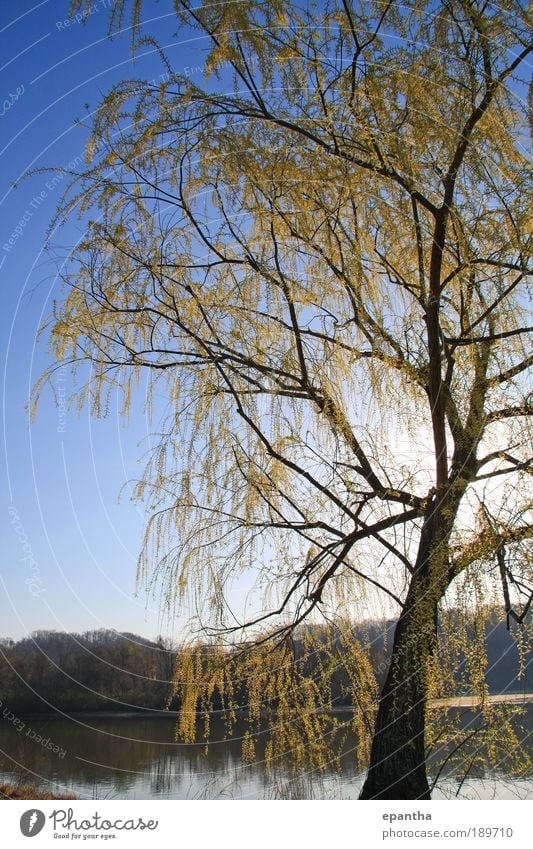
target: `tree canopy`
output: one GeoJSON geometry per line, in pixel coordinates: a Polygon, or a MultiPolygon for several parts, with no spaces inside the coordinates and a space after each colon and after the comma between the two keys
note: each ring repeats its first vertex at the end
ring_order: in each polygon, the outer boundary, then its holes
{"type": "MultiPolygon", "coordinates": [[[[391,767],[387,776],[372,766],[366,795],[427,796],[423,765],[423,716],[428,694],[428,671],[435,659],[437,614],[448,591],[466,577],[478,588],[501,583],[508,616],[523,621],[531,600],[531,569],[527,558],[530,400],[525,374],[531,363],[526,288],[531,266],[531,171],[526,86],[531,24],[524,3],[509,0],[496,6],[477,0],[294,3],[227,0],[217,4],[174,3],[180,26],[200,37],[206,52],[204,80],[183,73],[159,45],[166,79],[158,85],[139,79],[125,80],[108,91],[96,113],[87,146],[87,168],[75,177],[57,215],[60,221],[77,210],[87,227],[64,272],[66,292],[48,323],[55,362],[71,364],[81,377],[79,397],[97,415],[105,414],[111,393],[121,391],[126,412],[141,375],[148,373],[148,395],[165,390],[169,412],[158,426],[158,442],[136,493],[153,507],[139,574],[162,581],[170,605],[192,593],[200,626],[219,640],[241,630],[278,645],[309,617],[354,616],[367,588],[384,595],[399,617],[388,684],[382,690],[372,758],[391,767]],[[255,570],[264,604],[245,619],[228,606],[227,589],[246,569],[255,570]],[[386,727],[393,728],[404,768],[389,754],[386,727]]],[[[132,3],[135,49],[154,42],[143,33],[141,2],[132,3]]],[[[120,24],[129,4],[117,2],[111,25],[120,24]]]]}

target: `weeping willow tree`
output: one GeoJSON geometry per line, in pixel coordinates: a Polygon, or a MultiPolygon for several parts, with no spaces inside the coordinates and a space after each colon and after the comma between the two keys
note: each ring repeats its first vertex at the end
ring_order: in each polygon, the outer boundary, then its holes
{"type": "MultiPolygon", "coordinates": [[[[163,391],[169,406],[137,495],[153,507],[140,564],[140,576],[162,584],[169,605],[192,598],[197,626],[221,644],[246,633],[232,676],[245,676],[252,713],[270,699],[308,721],[307,745],[320,731],[311,706],[329,701],[319,684],[290,671],[290,637],[314,622],[352,614],[380,594],[397,615],[391,660],[368,735],[370,765],[361,798],[429,798],[426,752],[429,701],[439,689],[438,614],[459,580],[466,577],[480,590],[499,583],[508,617],[524,623],[531,599],[527,482],[531,469],[527,452],[529,412],[526,287],[531,259],[531,173],[526,98],[530,19],[521,0],[489,5],[481,0],[293,3],[279,0],[189,4],[173,3],[181,32],[204,49],[203,75],[174,67],[172,54],[143,31],[141,2],[132,4],[134,49],[158,50],[165,69],[161,84],[128,78],[105,95],[91,125],[86,168],[75,176],[58,213],[60,221],[79,213],[87,227],[64,272],[66,290],[47,326],[55,361],[78,372],[79,402],[104,415],[112,392],[121,391],[126,413],[136,385],[147,374],[148,398],[163,391]],[[263,595],[254,612],[231,611],[231,587],[250,569],[263,595]]],[[[192,734],[190,717],[228,686],[228,652],[216,648],[183,656],[178,674],[183,700],[181,733],[192,734]]],[[[375,682],[356,649],[359,691],[372,701],[375,682]]],[[[117,0],[111,27],[121,26],[130,3],[117,0]]]]}

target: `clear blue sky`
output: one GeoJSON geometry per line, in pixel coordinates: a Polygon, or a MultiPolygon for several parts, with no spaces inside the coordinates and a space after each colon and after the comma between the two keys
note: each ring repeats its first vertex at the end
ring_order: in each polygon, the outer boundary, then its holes
{"type": "MultiPolygon", "coordinates": [[[[75,121],[86,116],[113,82],[124,77],[154,78],[165,71],[153,51],[131,63],[129,32],[110,41],[106,36],[109,0],[95,0],[87,22],[68,22],[68,0],[17,1],[0,0],[0,176],[0,276],[2,288],[1,310],[3,445],[2,472],[2,549],[0,565],[1,636],[21,637],[36,629],[83,630],[109,626],[150,636],[180,628],[160,621],[158,600],[136,592],[136,564],[145,518],[125,490],[119,504],[118,497],[124,482],[141,474],[142,441],[149,430],[140,411],[126,426],[113,408],[105,420],[91,421],[86,411],[80,416],[57,408],[50,393],[45,393],[35,425],[29,426],[26,408],[29,390],[49,358],[45,342],[36,340],[38,327],[60,293],[51,257],[43,251],[46,230],[62,190],[44,173],[21,179],[28,170],[48,166],[65,166],[83,153],[87,131],[75,121]]],[[[202,65],[203,44],[178,41],[172,3],[146,0],[144,18],[154,18],[149,26],[169,52],[177,70],[202,65]]],[[[58,255],[80,237],[75,223],[55,241],[58,255]]],[[[68,395],[70,375],[60,376],[55,388],[68,395]]]]}

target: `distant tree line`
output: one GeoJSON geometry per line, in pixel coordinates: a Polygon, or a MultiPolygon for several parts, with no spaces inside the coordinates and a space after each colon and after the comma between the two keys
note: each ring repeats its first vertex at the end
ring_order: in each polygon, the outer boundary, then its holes
{"type": "MultiPolygon", "coordinates": [[[[173,695],[172,678],[181,649],[162,637],[152,641],[131,633],[103,629],[79,634],[38,630],[22,640],[0,639],[0,699],[9,709],[22,713],[61,711],[114,711],[180,709],[179,695],[173,695]]],[[[494,609],[486,620],[484,637],[486,658],[485,681],[490,694],[533,690],[531,667],[532,651],[528,649],[520,654],[515,636],[507,628],[500,611],[494,609]]],[[[381,686],[388,669],[394,622],[370,621],[355,627],[356,637],[369,656],[377,682],[381,686]]],[[[331,674],[332,703],[336,706],[351,706],[352,695],[348,673],[339,651],[339,664],[331,674]]],[[[295,650],[305,668],[305,675],[315,678],[322,668],[320,650],[306,658],[301,640],[295,639],[295,650]]],[[[463,694],[461,668],[467,660],[460,652],[456,659],[456,695],[463,694]]],[[[319,640],[330,652],[335,640],[335,634],[324,629],[319,640]]],[[[239,703],[247,704],[247,693],[239,687],[239,703]]],[[[221,708],[220,699],[214,697],[213,708],[221,708]]],[[[440,642],[446,644],[445,635],[440,642]]]]}
{"type": "Polygon", "coordinates": [[[103,629],[79,634],[50,631],[37,631],[20,641],[0,640],[0,692],[3,703],[20,712],[35,712],[97,710],[116,710],[125,711],[138,708],[160,709],[165,707],[175,662],[175,653],[163,639],[152,641],[131,633],[119,633],[112,630],[103,629]]]}

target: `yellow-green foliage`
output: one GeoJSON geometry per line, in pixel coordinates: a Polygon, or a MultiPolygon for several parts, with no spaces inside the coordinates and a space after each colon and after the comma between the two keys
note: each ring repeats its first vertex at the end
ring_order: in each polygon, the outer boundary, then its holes
{"type": "Polygon", "coordinates": [[[233,735],[237,721],[246,728],[242,738],[242,752],[245,763],[259,759],[256,746],[260,746],[262,760],[271,768],[288,764],[293,768],[330,769],[340,754],[348,729],[354,733],[358,742],[357,759],[363,762],[368,755],[378,691],[376,680],[367,652],[353,633],[353,627],[346,623],[333,629],[329,627],[305,629],[295,641],[271,642],[266,632],[259,639],[226,649],[202,644],[183,649],[178,655],[173,693],[182,701],[176,739],[188,742],[203,738],[209,744],[211,730],[210,723],[213,708],[219,706],[228,737],[233,735]],[[339,695],[353,702],[353,710],[336,716],[335,711],[339,706],[339,695]],[[332,682],[342,674],[346,683],[336,697],[332,697],[332,682]]]}
{"type": "MultiPolygon", "coordinates": [[[[505,704],[490,699],[486,679],[488,663],[486,653],[486,635],[504,620],[504,611],[486,604],[488,593],[484,591],[473,606],[466,578],[453,599],[453,607],[441,611],[439,650],[430,694],[432,698],[441,700],[439,705],[428,703],[426,730],[426,749],[432,760],[434,773],[438,776],[439,770],[458,775],[460,783],[470,775],[483,775],[490,767],[501,773],[516,777],[531,776],[532,762],[530,748],[527,744],[529,730],[521,725],[521,718],[527,710],[519,704],[505,704]],[[445,705],[448,699],[466,697],[475,701],[474,711],[445,705]]],[[[530,620],[522,626],[513,628],[513,636],[521,654],[531,648],[532,629],[530,620]]],[[[523,680],[523,668],[513,686],[518,690],[523,680]]]]}
{"type": "MultiPolygon", "coordinates": [[[[342,2],[307,4],[256,0],[189,5],[175,0],[179,23],[191,28],[205,47],[205,79],[176,71],[163,51],[167,77],[158,85],[135,78],[118,83],[103,97],[87,141],[87,166],[67,190],[54,225],[77,211],[87,230],[64,273],[65,292],[46,325],[54,362],[36,388],[37,395],[60,362],[71,364],[78,386],[77,401],[104,416],[116,392],[127,416],[143,374],[147,376],[147,409],[157,420],[153,449],[135,493],[151,512],[138,573],[150,590],[159,585],[169,609],[190,605],[192,631],[212,635],[261,632],[270,616],[274,634],[283,636],[304,623],[357,618],[379,599],[385,610],[406,611],[411,635],[394,661],[394,676],[406,676],[401,660],[412,658],[423,701],[441,687],[433,637],[421,638],[453,583],[462,579],[474,609],[482,592],[501,582],[507,607],[521,617],[530,591],[530,402],[524,374],[529,364],[525,285],[531,264],[531,169],[526,150],[527,114],[520,97],[531,24],[523,3],[513,0],[495,5],[459,1],[410,3],[342,2]],[[246,613],[232,613],[232,589],[246,570],[256,578],[246,613]]],[[[289,663],[287,642],[269,640],[242,654],[225,648],[189,649],[177,673],[185,701],[179,732],[191,740],[198,710],[206,716],[214,692],[222,699],[229,730],[239,705],[234,680],[245,679],[250,727],[243,753],[251,758],[262,710],[276,702],[276,747],[321,762],[328,707],[328,667],[315,682],[289,663]]],[[[363,649],[351,643],[343,625],[348,675],[361,704],[353,721],[365,748],[370,732],[364,719],[374,687],[363,649]],[[360,677],[369,682],[366,695],[356,689],[360,677]]],[[[483,653],[480,635],[464,651],[471,688],[483,697],[483,653]]],[[[119,26],[130,6],[134,48],[141,36],[141,1],[113,3],[112,26],[119,26]]],[[[334,651],[320,654],[320,664],[337,664],[334,651]]]]}
{"type": "MultiPolygon", "coordinates": [[[[203,643],[184,648],[179,654],[172,694],[182,701],[176,740],[211,742],[213,709],[219,710],[228,738],[240,733],[243,763],[259,763],[272,770],[318,771],[334,768],[346,747],[348,734],[352,743],[348,750],[357,767],[364,769],[368,761],[379,697],[375,657],[363,624],[358,626],[356,637],[352,622],[306,629],[293,641],[272,644],[265,632],[260,638],[226,649],[203,643]]],[[[488,697],[485,634],[502,620],[503,611],[481,604],[476,610],[466,603],[441,612],[437,652],[428,666],[425,746],[433,780],[449,774],[464,779],[469,775],[483,775],[488,768],[515,778],[529,776],[532,764],[521,719],[525,711],[520,705],[499,703],[488,697]],[[467,696],[469,707],[448,704],[467,696]]],[[[531,627],[519,629],[515,636],[521,642],[531,644],[531,627]]],[[[382,676],[388,664],[381,661],[377,670],[382,676]]]]}

